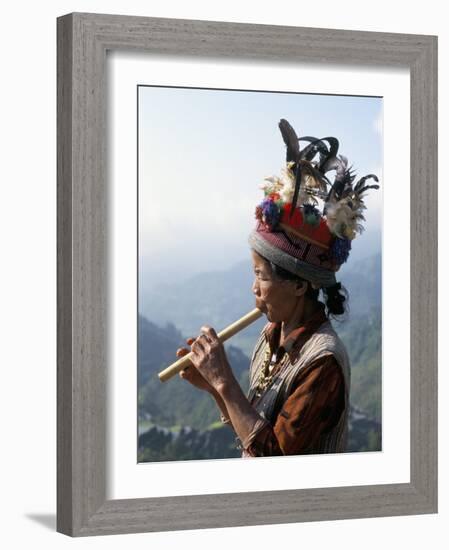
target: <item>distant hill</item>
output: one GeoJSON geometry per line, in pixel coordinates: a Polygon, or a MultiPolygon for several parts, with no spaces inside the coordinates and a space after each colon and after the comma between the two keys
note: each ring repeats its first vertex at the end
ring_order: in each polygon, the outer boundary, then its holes
{"type": "Polygon", "coordinates": [[[382,375],[382,280],[381,255],[376,255],[356,263],[349,270],[349,265],[341,272],[340,277],[349,292],[349,313],[345,322],[333,321],[333,326],[345,344],[351,360],[351,401],[355,406],[364,411],[381,423],[382,375]]]}
{"type": "MultiPolygon", "coordinates": [[[[253,279],[251,264],[248,260],[237,264],[227,271],[218,271],[202,273],[175,284],[155,286],[151,291],[140,297],[139,313],[160,326],[172,322],[185,336],[196,336],[203,324],[211,325],[219,331],[255,307],[254,297],[251,290],[253,279]]],[[[243,332],[233,338],[233,344],[242,349],[249,355],[257,337],[266,322],[265,317],[249,327],[243,332]]]]}
{"type": "MultiPolygon", "coordinates": [[[[253,277],[250,263],[245,261],[237,264],[227,271],[203,273],[176,284],[154,288],[151,294],[141,297],[141,313],[158,326],[166,324],[169,329],[165,336],[173,339],[173,355],[183,340],[180,333],[187,337],[197,335],[202,324],[209,324],[219,330],[235,320],[254,307],[254,298],[251,291],[253,277]]],[[[382,282],[381,255],[377,254],[359,261],[347,262],[336,275],[349,292],[349,312],[344,321],[332,320],[333,325],[346,345],[351,360],[352,372],[352,400],[355,405],[380,421],[381,417],[381,320],[381,288],[382,282]]],[[[254,344],[266,321],[264,317],[231,339],[232,345],[241,349],[246,356],[251,356],[254,344]]],[[[160,358],[160,351],[154,351],[156,360],[164,360],[167,365],[175,356],[160,358]]],[[[151,330],[146,346],[153,349],[151,330]]],[[[145,365],[141,376],[145,378],[145,365]]]]}
{"type": "MultiPolygon", "coordinates": [[[[168,325],[164,328],[158,326],[142,317],[139,317],[139,337],[138,348],[139,366],[138,370],[139,390],[139,418],[164,427],[183,426],[189,426],[199,429],[204,429],[218,420],[219,416],[210,396],[198,390],[175,375],[169,382],[161,383],[156,374],[162,370],[177,359],[176,350],[185,343],[185,340],[173,325],[168,325]]],[[[226,352],[236,377],[246,390],[248,384],[248,371],[249,359],[237,348],[231,345],[226,345],[226,352]]]]}
{"type": "Polygon", "coordinates": [[[200,459],[210,459],[235,458],[240,457],[241,453],[237,448],[235,442],[235,436],[230,428],[225,426],[203,431],[185,427],[176,432],[154,426],[139,437],[138,462],[146,462],[200,459]]]}
{"type": "Polygon", "coordinates": [[[349,313],[348,320],[359,319],[367,316],[374,310],[381,309],[382,289],[382,260],[380,254],[376,254],[360,261],[352,262],[343,265],[336,275],[338,279],[349,292],[349,313]]]}
{"type": "MultiPolygon", "coordinates": [[[[141,436],[140,456],[142,460],[175,460],[171,456],[191,458],[192,453],[200,457],[214,457],[216,452],[227,452],[226,456],[235,456],[235,449],[227,428],[217,427],[218,413],[211,397],[195,389],[178,377],[162,385],[156,374],[176,359],[176,348],[185,345],[186,336],[196,335],[201,325],[206,323],[221,329],[254,306],[251,292],[252,276],[250,264],[243,262],[226,271],[198,275],[184,282],[159,288],[144,301],[152,314],[152,320],[139,316],[139,344],[138,348],[139,366],[139,432],[141,436]],[[192,451],[192,445],[198,445],[197,451],[192,451]],[[213,436],[207,434],[214,429],[213,436]]],[[[351,361],[351,403],[357,412],[351,426],[350,451],[380,449],[382,379],[381,374],[382,329],[381,306],[381,256],[376,255],[342,268],[339,278],[350,293],[349,314],[344,322],[332,321],[333,325],[346,345],[351,361]]],[[[257,337],[266,321],[264,318],[230,341],[226,346],[228,357],[236,375],[245,390],[248,384],[249,357],[257,337]]]]}
{"type": "MultiPolygon", "coordinates": [[[[196,336],[203,324],[208,324],[219,330],[231,323],[253,308],[255,303],[251,289],[253,281],[252,267],[248,260],[232,266],[228,271],[214,271],[199,274],[175,284],[156,286],[152,291],[140,296],[139,313],[160,326],[169,323],[174,324],[185,336],[196,336]]],[[[381,302],[381,255],[377,254],[361,261],[345,264],[336,276],[348,290],[350,297],[349,302],[350,312],[348,322],[369,316],[374,309],[379,309],[381,302]]],[[[246,354],[250,355],[256,339],[266,321],[264,317],[233,338],[233,344],[243,350],[246,354]]],[[[339,322],[336,327],[341,326],[339,322]]]]}

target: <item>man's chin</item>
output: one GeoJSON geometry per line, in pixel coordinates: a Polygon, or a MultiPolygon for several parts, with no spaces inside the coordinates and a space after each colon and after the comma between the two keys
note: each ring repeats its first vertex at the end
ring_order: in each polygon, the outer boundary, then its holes
{"type": "Polygon", "coordinates": [[[266,308],[264,308],[263,311],[267,319],[270,323],[274,323],[278,322],[276,318],[274,317],[273,316],[273,312],[269,310],[266,308]]]}
{"type": "Polygon", "coordinates": [[[272,322],[272,316],[270,311],[264,306],[263,306],[259,308],[266,317],[269,322],[272,322]]]}
{"type": "Polygon", "coordinates": [[[268,312],[265,314],[267,319],[270,323],[277,323],[278,321],[273,317],[272,313],[268,312]]]}

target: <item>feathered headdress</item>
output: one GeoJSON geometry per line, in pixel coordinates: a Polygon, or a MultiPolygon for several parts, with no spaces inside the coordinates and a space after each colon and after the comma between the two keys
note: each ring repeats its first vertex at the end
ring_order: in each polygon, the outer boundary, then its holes
{"type": "MultiPolygon", "coordinates": [[[[370,174],[363,177],[354,184],[355,174],[346,157],[338,154],[339,142],[335,137],[316,138],[309,136],[298,137],[295,131],[286,119],[280,119],[279,126],[286,148],[286,165],[281,171],[280,176],[267,177],[262,187],[265,197],[256,209],[256,218],[260,222],[250,240],[253,246],[256,241],[264,246],[264,253],[269,245],[291,255],[294,262],[294,272],[310,272],[310,265],[321,271],[316,277],[318,287],[335,280],[333,273],[347,260],[351,246],[351,241],[364,230],[361,222],[365,220],[363,212],[366,208],[364,201],[365,193],[370,189],[379,189],[377,175],[370,174]],[[365,183],[371,178],[377,183],[370,186],[365,183]],[[330,172],[334,172],[333,182],[329,176],[330,172]],[[299,142],[306,142],[301,150],[299,142]],[[322,209],[319,208],[320,200],[323,205],[322,209]],[[305,269],[299,269],[303,263],[305,269]]],[[[292,267],[292,263],[288,258],[288,262],[292,267]]]]}

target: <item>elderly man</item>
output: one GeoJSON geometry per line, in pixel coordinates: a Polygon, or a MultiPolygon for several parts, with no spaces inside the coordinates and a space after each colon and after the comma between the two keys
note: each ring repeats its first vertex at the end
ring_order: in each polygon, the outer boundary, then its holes
{"type": "MultiPolygon", "coordinates": [[[[250,367],[250,389],[246,396],[232,373],[224,348],[212,327],[203,326],[199,338],[187,340],[191,346],[193,366],[181,371],[180,376],[198,388],[211,394],[221,412],[222,421],[230,425],[235,432],[244,457],[344,452],[346,448],[349,406],[350,366],[346,350],[328,318],[344,314],[347,294],[335,278],[335,273],[348,258],[352,240],[362,228],[363,193],[379,185],[365,185],[366,178],[378,179],[373,175],[366,176],[353,185],[354,177],[345,157],[337,155],[339,144],[335,138],[298,138],[287,120],[281,120],[279,125],[287,150],[287,163],[280,177],[266,177],[265,198],[256,209],[257,224],[249,239],[254,273],[253,291],[256,305],[266,316],[268,321],[255,346],[250,367]],[[335,178],[332,185],[325,174],[335,170],[335,178]],[[298,145],[301,140],[309,142],[302,151],[298,145]],[[320,200],[324,204],[321,212],[317,207],[320,200]]],[[[181,357],[188,351],[182,347],[177,353],[181,357]]]]}

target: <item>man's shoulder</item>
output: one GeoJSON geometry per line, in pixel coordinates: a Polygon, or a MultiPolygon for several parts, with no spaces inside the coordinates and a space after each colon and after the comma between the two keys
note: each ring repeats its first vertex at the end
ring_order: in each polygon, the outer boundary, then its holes
{"type": "Polygon", "coordinates": [[[306,357],[308,362],[314,361],[319,358],[331,355],[340,363],[349,363],[348,354],[345,345],[333,327],[330,321],[326,319],[303,345],[301,352],[297,358],[298,361],[304,361],[306,357]]]}

